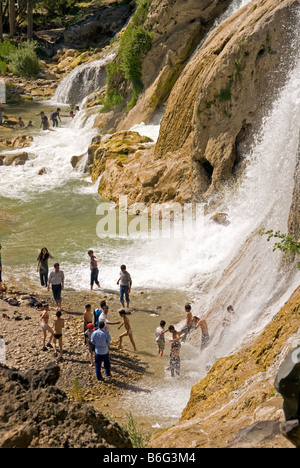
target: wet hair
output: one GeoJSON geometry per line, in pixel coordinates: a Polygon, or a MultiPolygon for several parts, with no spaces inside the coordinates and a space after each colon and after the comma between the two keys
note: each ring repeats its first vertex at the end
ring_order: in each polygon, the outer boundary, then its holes
{"type": "Polygon", "coordinates": [[[88,304],[86,305],[85,306],[86,309],[91,308],[91,304],[88,304]]]}
{"type": "Polygon", "coordinates": [[[56,314],[57,317],[61,317],[62,316],[62,312],[61,311],[57,311],[56,314]]]}
{"type": "Polygon", "coordinates": [[[104,321],[100,321],[99,324],[99,329],[103,329],[105,326],[105,322],[104,321]]]}
{"type": "Polygon", "coordinates": [[[166,324],[166,323],[163,319],[160,323],[160,326],[165,326],[166,324]]]}
{"type": "Polygon", "coordinates": [[[185,306],[185,310],[191,310],[191,305],[190,304],[186,304],[185,306]]]}
{"type": "Polygon", "coordinates": [[[106,301],[104,300],[103,299],[100,303],[100,307],[103,308],[105,305],[106,307],[106,301]]]}
{"type": "Polygon", "coordinates": [[[199,318],[197,316],[193,316],[193,320],[194,319],[198,320],[199,318]]]}
{"type": "Polygon", "coordinates": [[[120,269],[123,271],[125,269],[126,271],[126,265],[121,265],[120,269]]]}
{"type": "Polygon", "coordinates": [[[120,315],[126,315],[126,311],[123,309],[122,308],[119,312],[120,315]]]}
{"type": "Polygon", "coordinates": [[[175,331],[175,327],[172,325],[171,324],[168,328],[169,331],[175,331]]]}
{"type": "Polygon", "coordinates": [[[88,254],[92,253],[93,254],[94,253],[93,250],[89,250],[88,253],[88,254]]]}
{"type": "Polygon", "coordinates": [[[49,304],[48,303],[44,303],[43,306],[43,308],[48,308],[49,306],[49,304]]]}

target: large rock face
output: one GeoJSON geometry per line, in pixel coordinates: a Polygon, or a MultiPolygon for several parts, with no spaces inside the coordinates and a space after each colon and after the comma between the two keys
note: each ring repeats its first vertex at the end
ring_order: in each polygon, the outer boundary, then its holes
{"type": "Polygon", "coordinates": [[[211,33],[206,42],[185,69],[175,86],[170,96],[162,123],[160,135],[156,148],[156,157],[161,158],[176,154],[178,159],[189,157],[191,169],[188,174],[194,187],[190,192],[191,197],[198,197],[219,187],[222,181],[229,178],[242,157],[244,146],[249,142],[246,137],[259,128],[262,118],[292,66],[295,55],[297,34],[292,32],[296,29],[298,0],[284,0],[278,3],[271,0],[262,0],[251,2],[239,12],[232,16],[211,33]]]}
{"type": "MultiPolygon", "coordinates": [[[[260,127],[262,120],[292,67],[299,39],[296,33],[298,16],[296,10],[298,0],[284,0],[277,2],[270,0],[254,0],[237,13],[222,23],[210,34],[202,47],[186,66],[174,87],[168,100],[161,126],[159,138],[154,151],[150,152],[147,157],[131,158],[125,167],[108,166],[102,176],[106,186],[113,185],[115,192],[128,195],[131,200],[146,203],[178,202],[182,203],[201,200],[217,191],[223,183],[237,173],[254,135],[260,127]],[[149,171],[154,175],[150,184],[145,184],[134,174],[141,174],[149,171]]],[[[166,20],[168,11],[167,2],[162,2],[160,9],[162,22],[166,20]]],[[[147,56],[145,61],[150,60],[155,48],[147,56]]],[[[110,114],[109,124],[110,128],[114,117],[110,114]]],[[[183,41],[185,36],[178,25],[179,30],[183,41]]],[[[152,56],[153,68],[158,65],[152,56]]],[[[171,2],[175,9],[178,2],[171,2]]],[[[131,122],[130,112],[127,123],[131,122]]],[[[157,31],[162,26],[158,22],[157,31]]],[[[110,196],[111,190],[104,195],[110,196]]],[[[149,21],[154,21],[150,14],[149,21]]],[[[164,66],[160,65],[163,74],[164,66]]],[[[148,89],[152,86],[149,80],[148,89]]],[[[151,8],[152,13],[156,3],[151,8]]]]}
{"type": "Polygon", "coordinates": [[[59,368],[55,365],[51,365],[43,372],[38,371],[24,376],[0,364],[0,420],[1,424],[0,435],[0,448],[132,448],[131,443],[127,436],[116,423],[111,421],[93,409],[68,399],[65,393],[54,386],[59,376],[59,368]]]}
{"type": "Polygon", "coordinates": [[[149,445],[155,448],[194,448],[247,447],[293,448],[299,441],[299,421],[294,425],[291,434],[286,420],[299,418],[299,364],[291,363],[289,351],[299,345],[299,324],[300,288],[298,288],[282,309],[262,333],[235,354],[219,359],[205,377],[192,388],[190,400],[183,412],[180,422],[172,427],[153,436],[149,445]],[[285,400],[283,413],[283,401],[274,388],[275,377],[277,389],[283,394],[285,400]]]}
{"type": "Polygon", "coordinates": [[[222,14],[231,2],[231,0],[153,0],[144,26],[153,34],[152,47],[143,60],[142,80],[145,92],[140,97],[134,108],[129,112],[128,116],[119,123],[118,130],[128,129],[133,125],[142,121],[146,121],[152,116],[156,109],[161,107],[165,102],[191,54],[207,33],[215,20],[222,14]]]}

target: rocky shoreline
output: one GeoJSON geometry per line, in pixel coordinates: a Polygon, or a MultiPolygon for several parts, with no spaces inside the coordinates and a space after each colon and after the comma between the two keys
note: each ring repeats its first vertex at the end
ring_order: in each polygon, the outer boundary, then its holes
{"type": "MultiPolygon", "coordinates": [[[[102,299],[106,299],[111,306],[117,309],[117,300],[115,296],[106,294],[102,296],[96,293],[92,294],[81,292],[69,292],[64,292],[63,315],[65,322],[65,327],[63,339],[64,355],[64,361],[58,364],[61,371],[56,386],[67,394],[71,399],[87,402],[92,405],[105,397],[104,406],[109,407],[109,401],[122,394],[134,383],[141,379],[147,370],[147,364],[139,359],[137,355],[122,350],[118,350],[114,341],[110,348],[112,371],[112,378],[110,382],[97,382],[94,369],[90,367],[89,352],[84,343],[83,326],[83,311],[85,303],[90,302],[99,304],[102,299]]],[[[57,361],[52,350],[42,351],[42,333],[40,325],[40,311],[29,305],[31,295],[16,288],[10,288],[0,296],[0,315],[1,331],[0,338],[5,342],[5,364],[11,368],[17,369],[21,372],[27,372],[33,370],[43,370],[50,364],[57,361]],[[14,297],[19,305],[10,305],[8,301],[14,297]]],[[[39,302],[46,301],[50,304],[50,325],[56,313],[55,305],[48,292],[33,295],[39,302]]]]}

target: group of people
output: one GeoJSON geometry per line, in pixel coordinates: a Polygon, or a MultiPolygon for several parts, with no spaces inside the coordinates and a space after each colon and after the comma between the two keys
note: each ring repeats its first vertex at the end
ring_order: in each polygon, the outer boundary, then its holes
{"type": "Polygon", "coordinates": [[[180,374],[181,361],[180,356],[181,342],[186,340],[192,332],[196,330],[200,327],[202,332],[201,350],[204,350],[208,346],[210,339],[206,320],[202,317],[201,318],[192,315],[192,308],[190,304],[185,304],[186,320],[185,326],[180,330],[176,330],[173,324],[166,328],[166,322],[162,320],[159,327],[157,328],[155,333],[156,337],[156,343],[158,347],[158,355],[162,358],[165,348],[165,335],[168,331],[171,335],[170,344],[171,344],[170,355],[170,363],[169,368],[171,372],[171,376],[174,377],[175,375],[179,376],[180,374]]]}
{"type": "MultiPolygon", "coordinates": [[[[49,119],[48,117],[45,113],[44,111],[40,112],[41,122],[41,128],[44,130],[49,130],[50,126],[49,120],[52,121],[53,128],[58,127],[59,125],[59,120],[61,123],[61,117],[71,118],[75,118],[75,114],[72,109],[68,115],[61,115],[61,110],[62,109],[58,108],[56,110],[51,113],[49,119]]],[[[76,107],[76,111],[79,111],[79,107],[77,105],[76,107]]]]}
{"type": "MultiPolygon", "coordinates": [[[[124,331],[118,336],[118,348],[122,349],[124,337],[128,337],[135,352],[137,348],[133,336],[133,331],[128,316],[132,312],[128,311],[130,304],[130,294],[132,286],[132,279],[125,265],[121,265],[119,278],[117,282],[120,288],[120,302],[122,307],[119,311],[120,320],[112,321],[108,318],[109,308],[105,301],[101,301],[100,308],[93,309],[90,303],[85,306],[83,321],[84,343],[88,348],[90,356],[90,366],[95,368],[97,380],[102,380],[102,363],[104,367],[106,379],[111,379],[111,366],[109,354],[109,346],[111,342],[111,337],[109,331],[110,326],[118,325],[119,330],[124,327],[124,331]]],[[[52,328],[49,323],[49,305],[44,303],[41,315],[41,326],[43,333],[43,348],[44,352],[49,348],[54,348],[55,354],[58,355],[57,342],[59,347],[59,359],[63,361],[63,348],[62,339],[64,324],[61,311],[62,301],[61,295],[64,287],[65,276],[58,263],[54,263],[54,270],[49,274],[48,260],[54,258],[45,246],[37,258],[37,270],[39,274],[41,285],[48,289],[52,288],[53,298],[58,306],[52,328]],[[51,335],[46,345],[47,332],[51,335]]],[[[201,350],[205,349],[211,341],[206,320],[202,317],[193,316],[191,304],[185,304],[185,325],[179,330],[173,325],[166,326],[166,321],[162,320],[155,332],[155,339],[158,350],[158,356],[163,357],[165,349],[165,334],[170,332],[170,361],[169,368],[172,377],[179,376],[181,364],[180,354],[182,342],[187,340],[197,329],[201,329],[201,350]]],[[[100,288],[98,263],[102,261],[94,255],[93,249],[87,252],[90,262],[90,286],[92,291],[94,283],[100,288]]],[[[234,318],[234,310],[232,306],[228,306],[227,311],[228,315],[223,319],[223,334],[234,318]]],[[[2,289],[2,280],[1,245],[0,246],[0,289],[2,289]]]]}
{"type": "MultiPolygon", "coordinates": [[[[62,117],[70,118],[74,118],[75,114],[72,109],[69,114],[65,115],[61,115],[61,110],[62,109],[58,108],[51,113],[49,119],[43,110],[41,113],[40,111],[41,123],[40,127],[44,130],[49,130],[50,126],[50,122],[52,122],[53,128],[58,127],[62,117]]],[[[22,117],[18,117],[15,128],[20,129],[25,129],[34,127],[32,120],[30,120],[26,125],[22,117]]],[[[4,109],[3,103],[0,100],[0,126],[3,125],[4,109]]],[[[78,105],[76,107],[76,112],[80,110],[78,105]]]]}

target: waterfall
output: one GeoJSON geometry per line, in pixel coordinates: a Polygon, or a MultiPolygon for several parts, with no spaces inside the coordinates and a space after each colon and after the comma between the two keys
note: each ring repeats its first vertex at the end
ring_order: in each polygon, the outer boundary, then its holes
{"type": "Polygon", "coordinates": [[[52,103],[57,104],[79,105],[88,95],[102,88],[106,83],[106,65],[112,61],[116,54],[117,48],[116,48],[103,58],[77,67],[65,77],[63,78],[51,100],[52,103]]]}

